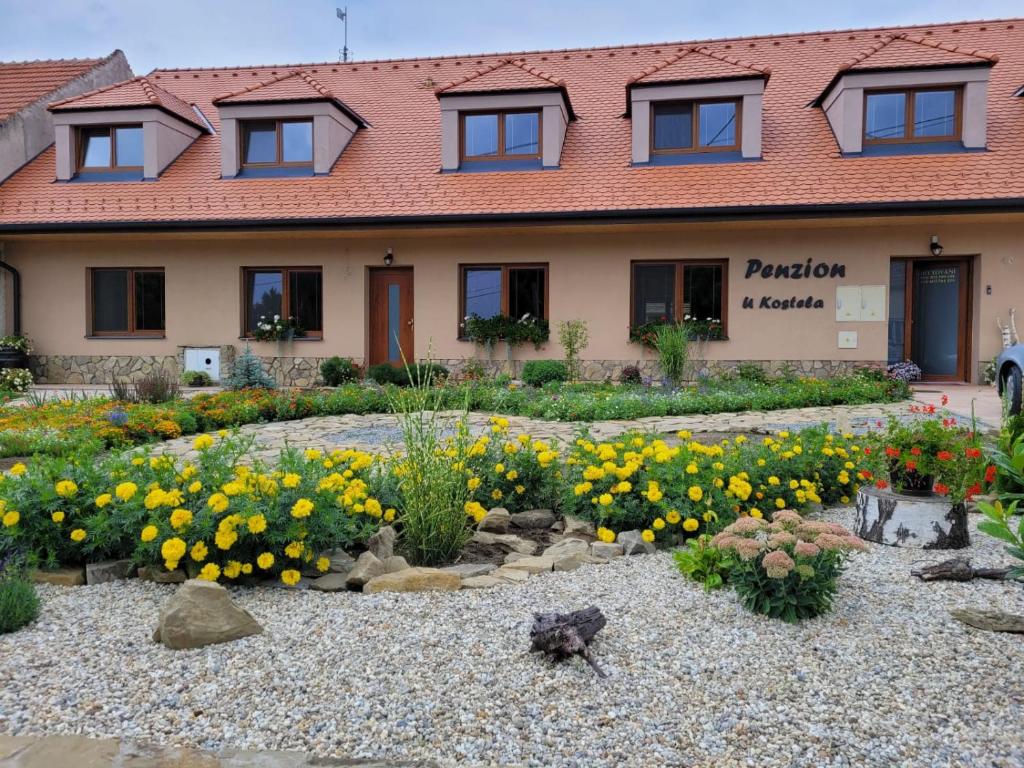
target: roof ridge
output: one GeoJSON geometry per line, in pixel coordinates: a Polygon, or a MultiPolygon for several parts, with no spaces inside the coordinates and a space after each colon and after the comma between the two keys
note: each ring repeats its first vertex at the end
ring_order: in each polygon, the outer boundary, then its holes
{"type": "Polygon", "coordinates": [[[226,99],[242,95],[291,78],[303,73],[301,69],[293,69],[285,73],[265,79],[244,87],[238,90],[224,93],[214,98],[213,103],[226,99]]]}
{"type": "Polygon", "coordinates": [[[998,61],[998,55],[976,49],[968,49],[941,41],[914,34],[905,31],[894,34],[887,35],[878,40],[847,61],[840,65],[839,71],[845,71],[862,63],[881,50],[897,40],[901,40],[948,52],[974,57],[980,60],[994,62],[998,61]]]}
{"type": "Polygon", "coordinates": [[[439,95],[448,90],[473,81],[507,66],[513,66],[555,87],[566,88],[565,80],[544,72],[534,67],[529,66],[521,59],[509,57],[501,59],[498,63],[480,68],[461,78],[451,81],[446,84],[435,89],[435,94],[439,95]]]}
{"type": "Polygon", "coordinates": [[[225,66],[155,68],[148,74],[182,72],[214,72],[277,68],[304,69],[314,67],[330,67],[423,62],[436,62],[475,58],[516,57],[543,54],[622,50],[675,46],[694,47],[719,43],[746,42],[760,40],[776,40],[801,37],[855,33],[889,32],[895,34],[897,30],[950,28],[965,25],[981,25],[1001,23],[1024,23],[1024,16],[1012,17],[981,18],[916,24],[810,30],[781,33],[702,38],[694,40],[673,40],[651,41],[613,45],[608,44],[602,45],[508,51],[489,51],[467,52],[442,56],[397,57],[359,60],[350,62],[324,61],[250,64],[225,66]]]}
{"type": "Polygon", "coordinates": [[[102,62],[114,55],[117,51],[102,57],[67,58],[53,59],[42,59],[22,60],[4,61],[0,60],[0,66],[38,65],[39,64],[79,64],[92,63],[94,64],[102,62]]]}

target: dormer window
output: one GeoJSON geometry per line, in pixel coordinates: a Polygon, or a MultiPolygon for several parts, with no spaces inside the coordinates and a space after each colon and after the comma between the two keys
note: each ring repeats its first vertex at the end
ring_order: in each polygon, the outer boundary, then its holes
{"type": "Polygon", "coordinates": [[[960,131],[960,88],[930,88],[903,90],[866,92],[865,97],[865,108],[864,143],[918,142],[959,140],[960,131]]]}
{"type": "Polygon", "coordinates": [[[739,149],[738,129],[739,103],[736,99],[720,101],[685,101],[651,102],[652,141],[651,147],[653,154],[688,152],[735,151],[739,149]]]}
{"type": "Polygon", "coordinates": [[[134,171],[142,172],[144,163],[143,125],[129,126],[93,126],[79,128],[79,144],[80,150],[78,166],[79,171],[89,172],[134,171]]]}
{"type": "Polygon", "coordinates": [[[470,113],[462,115],[462,160],[467,161],[541,158],[541,116],[540,111],[526,111],[505,111],[485,113],[470,113]]]}
{"type": "Polygon", "coordinates": [[[259,121],[242,123],[243,166],[268,167],[311,166],[313,162],[313,121],[309,119],[293,120],[259,121]]]}

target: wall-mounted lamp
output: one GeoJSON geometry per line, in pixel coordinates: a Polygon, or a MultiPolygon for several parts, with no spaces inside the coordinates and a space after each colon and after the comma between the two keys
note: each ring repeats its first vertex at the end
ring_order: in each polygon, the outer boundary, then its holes
{"type": "Polygon", "coordinates": [[[930,250],[933,256],[939,257],[943,252],[943,247],[941,244],[937,235],[932,235],[930,242],[930,250]]]}
{"type": "Polygon", "coordinates": [[[389,247],[386,251],[384,258],[384,264],[387,266],[391,266],[394,260],[393,249],[389,247]]]}

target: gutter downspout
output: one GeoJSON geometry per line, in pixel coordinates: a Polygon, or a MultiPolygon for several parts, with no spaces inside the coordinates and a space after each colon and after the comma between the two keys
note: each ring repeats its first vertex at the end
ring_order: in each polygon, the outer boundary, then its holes
{"type": "Polygon", "coordinates": [[[8,272],[12,278],[12,299],[13,335],[21,335],[21,294],[20,273],[12,266],[4,261],[4,245],[0,242],[0,267],[8,272]]]}

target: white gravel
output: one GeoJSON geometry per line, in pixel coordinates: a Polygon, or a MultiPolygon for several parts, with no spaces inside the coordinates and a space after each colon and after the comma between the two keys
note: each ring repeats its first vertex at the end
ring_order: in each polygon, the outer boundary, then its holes
{"type": "MultiPolygon", "coordinates": [[[[239,589],[234,596],[266,626],[266,635],[193,651],[170,651],[149,641],[159,607],[174,588],[133,581],[70,589],[43,586],[44,614],[31,628],[0,638],[0,732],[123,736],[210,748],[301,749],[341,757],[434,759],[442,766],[844,766],[1024,766],[1024,637],[974,631],[949,618],[948,607],[979,606],[1024,613],[1024,585],[986,581],[923,584],[909,576],[910,563],[930,553],[875,546],[855,558],[842,580],[835,613],[796,627],[750,615],[728,591],[708,595],[676,574],[666,553],[533,578],[524,586],[431,595],[364,595],[239,589]],[[527,652],[531,611],[578,608],[598,604],[610,620],[592,647],[611,678],[602,681],[579,659],[556,667],[527,652]]],[[[978,565],[1006,563],[999,543],[977,534],[969,553],[978,565]]],[[[842,509],[827,516],[850,525],[852,512],[842,509]]]]}

